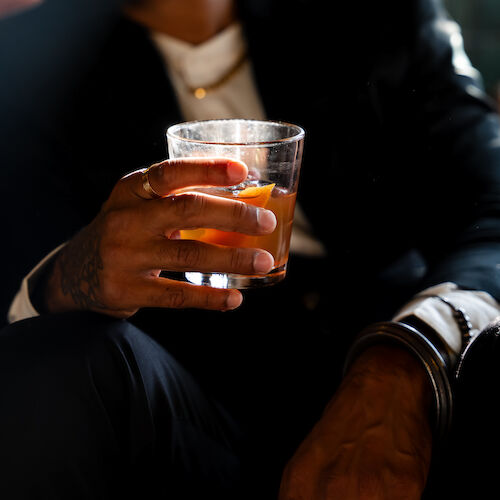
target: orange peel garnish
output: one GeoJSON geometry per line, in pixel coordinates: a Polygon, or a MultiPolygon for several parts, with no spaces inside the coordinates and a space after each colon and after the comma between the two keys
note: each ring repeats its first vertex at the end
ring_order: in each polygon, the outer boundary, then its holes
{"type": "Polygon", "coordinates": [[[258,186],[248,187],[239,192],[237,198],[246,203],[255,206],[261,207],[265,207],[268,201],[275,186],[275,183],[274,183],[263,186],[258,186]]]}

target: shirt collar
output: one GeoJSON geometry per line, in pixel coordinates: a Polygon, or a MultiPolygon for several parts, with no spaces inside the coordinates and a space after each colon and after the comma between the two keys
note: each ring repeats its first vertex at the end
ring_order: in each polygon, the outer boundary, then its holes
{"type": "Polygon", "coordinates": [[[160,51],[162,56],[170,71],[173,71],[181,77],[187,85],[193,88],[207,86],[221,78],[230,71],[241,58],[247,49],[240,23],[234,23],[202,44],[194,45],[159,32],[152,32],[151,37],[160,51]]]}

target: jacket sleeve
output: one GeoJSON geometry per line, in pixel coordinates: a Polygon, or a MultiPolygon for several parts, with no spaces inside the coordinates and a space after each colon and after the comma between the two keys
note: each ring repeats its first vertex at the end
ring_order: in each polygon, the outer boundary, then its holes
{"type": "Polygon", "coordinates": [[[488,98],[483,90],[480,75],[472,66],[464,51],[460,28],[449,17],[438,0],[417,0],[416,4],[416,22],[413,69],[413,82],[421,120],[427,140],[426,165],[421,166],[425,173],[418,182],[422,192],[422,210],[426,213],[419,228],[421,249],[430,267],[423,287],[451,281],[466,289],[483,290],[500,300],[500,123],[493,101],[488,98]]]}

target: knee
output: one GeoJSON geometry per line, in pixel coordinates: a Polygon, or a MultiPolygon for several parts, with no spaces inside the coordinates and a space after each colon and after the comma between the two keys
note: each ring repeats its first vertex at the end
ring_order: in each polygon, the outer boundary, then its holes
{"type": "MultiPolygon", "coordinates": [[[[121,427],[130,413],[131,399],[130,388],[136,385],[141,375],[131,369],[130,359],[137,354],[130,346],[132,338],[147,337],[144,333],[124,321],[111,319],[97,314],[79,312],[56,315],[42,316],[10,324],[0,332],[0,400],[5,411],[0,412],[0,432],[10,427],[18,434],[20,428],[28,429],[42,440],[75,441],[82,440],[86,429],[93,428],[98,434],[107,429],[104,435],[115,436],[126,430],[121,427]]],[[[47,449],[51,448],[47,441],[47,449]]]]}
{"type": "MultiPolygon", "coordinates": [[[[15,486],[19,492],[29,489],[59,488],[66,493],[84,480],[86,489],[100,489],[111,483],[116,488],[125,480],[116,480],[130,465],[123,451],[128,445],[128,426],[133,405],[129,390],[130,382],[120,349],[127,342],[127,336],[140,336],[144,334],[127,323],[88,313],[72,313],[34,318],[9,325],[0,332],[0,400],[3,408],[0,414],[0,460],[9,476],[0,487],[0,492],[15,486]]],[[[153,438],[152,428],[142,425],[138,431],[137,439],[147,447],[153,438]]],[[[136,413],[141,414],[143,407],[137,404],[136,413]]]]}
{"type": "Polygon", "coordinates": [[[32,393],[44,394],[43,406],[48,409],[60,407],[79,408],[82,400],[92,405],[100,404],[109,413],[112,420],[123,421],[123,415],[132,411],[144,414],[140,419],[150,420],[149,412],[155,407],[162,407],[162,414],[181,414],[182,418],[198,412],[192,402],[201,400],[197,384],[169,354],[166,350],[138,328],[126,321],[86,312],[73,312],[62,314],[41,316],[14,323],[0,331],[0,399],[5,402],[11,400],[15,402],[13,407],[23,407],[20,401],[28,401],[32,393]]]}
{"type": "Polygon", "coordinates": [[[62,419],[64,412],[69,420],[77,413],[96,412],[99,406],[106,412],[116,413],[122,410],[128,398],[127,393],[130,386],[130,367],[127,363],[129,358],[135,354],[130,347],[130,338],[145,337],[144,333],[124,321],[111,319],[97,314],[81,312],[42,316],[14,323],[4,328],[0,333],[0,399],[3,405],[8,405],[11,416],[25,420],[28,413],[38,414],[39,421],[43,420],[44,413],[47,419],[62,419]]]}
{"type": "Polygon", "coordinates": [[[142,336],[145,334],[127,322],[91,312],[80,311],[51,315],[47,315],[31,318],[10,324],[0,331],[0,368],[10,365],[20,365],[26,362],[37,364],[50,362],[52,364],[76,362],[97,352],[107,351],[114,345],[121,343],[127,338],[142,336]]]}
{"type": "Polygon", "coordinates": [[[93,365],[93,359],[97,352],[101,357],[110,352],[110,347],[125,333],[129,326],[124,322],[107,318],[97,314],[82,312],[72,312],[63,314],[42,316],[13,323],[2,329],[0,333],[0,389],[4,392],[19,391],[22,386],[42,389],[46,392],[52,388],[62,391],[63,386],[77,383],[81,386],[81,380],[88,378],[89,366],[93,365]]]}
{"type": "Polygon", "coordinates": [[[39,339],[43,339],[44,343],[54,340],[58,342],[67,339],[74,342],[78,339],[89,339],[89,334],[98,333],[115,332],[120,330],[126,323],[123,321],[99,314],[87,311],[74,311],[64,313],[43,315],[26,319],[9,324],[0,330],[0,344],[7,346],[11,343],[17,342],[21,343],[25,341],[35,342],[39,339]]]}

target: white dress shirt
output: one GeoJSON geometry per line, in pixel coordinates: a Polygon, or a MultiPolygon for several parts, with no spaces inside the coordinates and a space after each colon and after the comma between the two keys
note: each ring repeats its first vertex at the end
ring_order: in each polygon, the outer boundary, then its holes
{"type": "MultiPolygon", "coordinates": [[[[163,58],[165,69],[172,83],[183,117],[186,121],[223,118],[239,118],[266,119],[265,112],[254,82],[251,61],[247,59],[238,68],[223,84],[208,91],[203,99],[197,99],[192,90],[198,88],[210,88],[231,71],[246,52],[246,44],[240,25],[236,23],[202,44],[193,45],[160,33],[152,33],[151,38],[163,58]]],[[[488,293],[459,290],[454,283],[445,283],[420,293],[392,319],[398,320],[412,314],[419,318],[435,330],[448,348],[453,357],[460,352],[462,344],[461,334],[452,313],[451,308],[438,299],[423,297],[423,295],[441,295],[455,305],[463,308],[470,318],[474,329],[473,334],[478,332],[500,314],[500,305],[488,293]]],[[[325,256],[324,246],[311,233],[310,225],[297,204],[290,248],[291,253],[315,257],[325,256]]],[[[37,276],[37,272],[59,252],[60,246],[46,257],[23,281],[21,287],[12,304],[9,313],[9,322],[38,315],[30,300],[29,295],[37,276]]]]}

